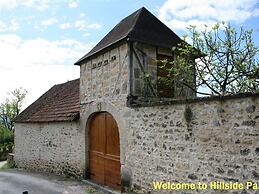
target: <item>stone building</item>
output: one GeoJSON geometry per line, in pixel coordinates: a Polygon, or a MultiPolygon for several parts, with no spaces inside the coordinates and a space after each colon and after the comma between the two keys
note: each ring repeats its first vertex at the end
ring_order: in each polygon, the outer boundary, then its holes
{"type": "MultiPolygon", "coordinates": [[[[257,94],[231,96],[223,98],[214,97],[210,98],[182,99],[186,97],[194,97],[193,93],[187,89],[180,93],[176,86],[172,95],[165,87],[158,84],[157,78],[160,74],[157,60],[164,58],[174,58],[171,48],[182,41],[179,37],[154,16],[146,8],[141,8],[120,22],[87,54],[74,64],[80,66],[80,79],[57,85],[52,88],[18,116],[15,121],[15,162],[18,167],[89,179],[93,181],[120,191],[129,191],[156,193],[168,193],[173,191],[167,190],[154,190],[153,181],[186,183],[190,182],[194,183],[203,182],[208,184],[212,181],[229,181],[244,182],[248,180],[255,181],[259,179],[258,164],[259,149],[258,138],[259,99],[257,94]],[[151,77],[150,81],[143,81],[143,77],[148,73],[151,77]],[[167,97],[179,97],[183,97],[177,100],[167,97]]],[[[207,189],[189,191],[175,190],[174,193],[212,193],[216,191],[207,189]]]]}
{"type": "Polygon", "coordinates": [[[15,162],[18,167],[22,167],[37,171],[43,171],[72,176],[82,176],[84,167],[82,162],[85,157],[77,153],[84,150],[84,140],[81,138],[83,134],[80,129],[79,120],[79,112],[80,108],[79,97],[79,79],[65,83],[53,86],[53,87],[27,108],[15,119],[15,162]]]}

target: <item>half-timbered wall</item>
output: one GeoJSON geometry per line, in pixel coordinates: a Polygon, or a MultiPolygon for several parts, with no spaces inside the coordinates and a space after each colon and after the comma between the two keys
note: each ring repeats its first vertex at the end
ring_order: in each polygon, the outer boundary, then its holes
{"type": "MultiPolygon", "coordinates": [[[[133,78],[131,83],[132,85],[132,95],[136,97],[146,97],[144,98],[153,97],[162,97],[181,98],[190,97],[195,95],[189,88],[185,87],[180,88],[176,83],[171,86],[163,87],[158,83],[158,76],[164,76],[158,72],[161,71],[158,66],[161,60],[167,59],[172,61],[177,56],[174,56],[172,50],[153,46],[146,44],[136,42],[132,44],[131,52],[132,50],[132,65],[133,71],[132,69],[133,78]]],[[[179,79],[177,78],[171,78],[174,79],[179,79]]]]}
{"type": "Polygon", "coordinates": [[[96,55],[95,57],[89,60],[85,63],[81,65],[80,72],[80,97],[81,103],[85,103],[90,102],[97,99],[112,99],[118,101],[126,101],[127,96],[128,80],[128,47],[126,43],[117,46],[110,50],[101,54],[96,55]]]}

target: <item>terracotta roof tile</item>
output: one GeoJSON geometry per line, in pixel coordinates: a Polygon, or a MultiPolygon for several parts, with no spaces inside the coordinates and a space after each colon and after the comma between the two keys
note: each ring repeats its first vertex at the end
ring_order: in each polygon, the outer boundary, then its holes
{"type": "Polygon", "coordinates": [[[79,79],[71,81],[61,84],[55,85],[38,99],[22,112],[13,120],[17,123],[40,122],[44,122],[67,121],[73,121],[79,119],[80,105],[79,94],[79,79]]]}

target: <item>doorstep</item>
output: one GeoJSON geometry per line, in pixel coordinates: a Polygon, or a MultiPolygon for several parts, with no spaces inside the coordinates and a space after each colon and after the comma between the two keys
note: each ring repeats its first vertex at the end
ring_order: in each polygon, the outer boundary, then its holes
{"type": "Polygon", "coordinates": [[[121,192],[119,191],[112,190],[111,188],[104,186],[98,184],[88,179],[85,179],[81,181],[93,187],[98,190],[100,190],[106,193],[113,194],[121,194],[121,192]]]}

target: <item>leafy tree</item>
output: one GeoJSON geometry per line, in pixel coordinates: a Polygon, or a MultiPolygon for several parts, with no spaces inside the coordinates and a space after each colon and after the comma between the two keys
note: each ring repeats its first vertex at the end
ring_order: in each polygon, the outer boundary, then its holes
{"type": "Polygon", "coordinates": [[[14,127],[13,120],[20,112],[22,107],[22,103],[23,103],[26,96],[27,92],[26,90],[22,88],[18,88],[11,92],[11,98],[8,99],[7,98],[5,102],[0,104],[0,121],[4,127],[10,129],[8,130],[13,130],[14,127]]]}
{"type": "Polygon", "coordinates": [[[13,148],[14,144],[14,135],[12,131],[11,131],[7,128],[5,128],[0,122],[0,155],[1,153],[1,152],[6,151],[11,152],[13,148]]]}
{"type": "Polygon", "coordinates": [[[166,68],[167,76],[159,79],[159,80],[168,84],[169,85],[173,83],[179,88],[188,88],[199,94],[210,95],[219,95],[221,96],[231,94],[247,92],[259,92],[259,76],[258,49],[255,45],[252,38],[252,30],[236,29],[229,24],[222,22],[217,24],[209,31],[207,27],[204,31],[200,32],[193,25],[188,28],[190,35],[184,38],[191,40],[191,45],[184,42],[173,48],[176,57],[174,62],[171,62],[169,68],[168,67],[169,62],[165,60],[162,61],[164,65],[160,68],[166,68]],[[206,88],[204,92],[199,91],[202,87],[206,88]]]}

